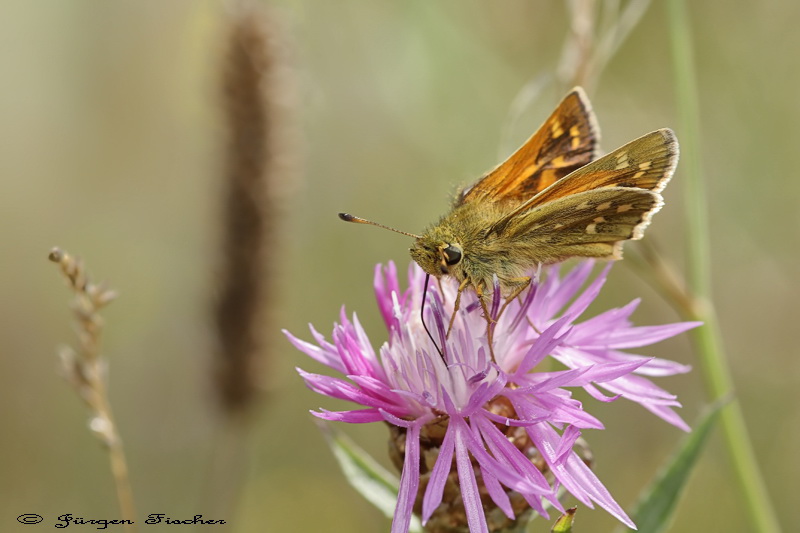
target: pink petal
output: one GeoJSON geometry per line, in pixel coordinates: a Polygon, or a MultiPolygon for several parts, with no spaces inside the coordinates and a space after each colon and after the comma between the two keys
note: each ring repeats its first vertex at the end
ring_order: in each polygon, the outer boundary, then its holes
{"type": "Polygon", "coordinates": [[[372,396],[365,393],[350,383],[341,379],[317,374],[308,373],[300,369],[296,369],[306,383],[308,387],[316,392],[331,397],[351,401],[362,405],[374,407],[380,407],[390,409],[397,409],[395,404],[372,396]]]}
{"type": "Polygon", "coordinates": [[[519,476],[533,486],[528,490],[523,490],[522,493],[530,493],[538,495],[552,495],[552,490],[544,476],[519,449],[514,446],[496,427],[483,417],[476,416],[471,418],[470,423],[474,425],[475,429],[486,444],[495,461],[514,470],[519,476]]]}
{"type": "Polygon", "coordinates": [[[423,498],[422,519],[423,526],[426,523],[436,509],[441,503],[445,484],[450,471],[455,445],[455,433],[449,425],[439,451],[439,455],[431,472],[430,479],[423,498]]]}
{"type": "Polygon", "coordinates": [[[609,263],[592,282],[575,300],[563,314],[568,317],[570,317],[570,321],[576,320],[597,297],[605,282],[612,263],[609,263]]]}
{"type": "Polygon", "coordinates": [[[464,440],[463,431],[455,431],[455,448],[457,469],[462,499],[465,509],[470,533],[488,533],[488,529],[473,468],[469,457],[468,448],[464,440]]]}
{"type": "Polygon", "coordinates": [[[582,322],[574,327],[570,339],[570,343],[578,345],[582,344],[587,339],[603,339],[612,329],[623,327],[629,327],[629,323],[628,319],[642,301],[638,297],[622,308],[613,308],[601,313],[582,322]]]}
{"type": "Polygon", "coordinates": [[[480,469],[482,476],[483,482],[491,499],[503,512],[509,519],[513,520],[515,517],[508,494],[503,489],[500,483],[491,471],[481,466],[480,469]]]}
{"type": "Polygon", "coordinates": [[[409,426],[406,437],[406,452],[400,482],[398,497],[391,529],[391,533],[407,533],[408,531],[413,511],[413,507],[419,486],[420,472],[420,444],[419,437],[421,424],[417,423],[409,426]]]}
{"type": "Polygon", "coordinates": [[[365,409],[363,410],[357,410],[337,412],[324,410],[316,411],[310,411],[312,415],[318,418],[331,421],[337,421],[349,423],[364,423],[381,422],[383,419],[378,409],[365,409]]]}
{"type": "Polygon", "coordinates": [[[616,350],[604,350],[592,352],[592,357],[609,362],[623,362],[639,360],[647,360],[644,364],[634,372],[637,374],[655,377],[662,377],[691,372],[691,365],[684,365],[670,360],[627,353],[616,350]]]}
{"type": "Polygon", "coordinates": [[[530,371],[537,365],[558,346],[569,333],[569,329],[563,332],[562,330],[568,322],[568,317],[564,317],[547,328],[542,333],[534,342],[523,358],[513,376],[515,378],[530,371]],[[557,337],[559,333],[563,334],[557,337]]]}
{"type": "Polygon", "coordinates": [[[576,427],[572,425],[569,425],[562,434],[561,443],[555,453],[555,460],[557,464],[562,464],[570,453],[572,453],[572,449],[576,441],[581,436],[581,431],[576,427]]]}
{"type": "Polygon", "coordinates": [[[641,347],[650,345],[661,341],[702,325],[702,322],[683,322],[679,323],[651,326],[629,327],[612,332],[602,345],[612,348],[620,349],[641,347]]]}
{"type": "MultiPolygon", "coordinates": [[[[559,279],[558,268],[550,268],[547,277],[537,293],[531,307],[536,316],[547,320],[557,314],[575,295],[590,275],[594,265],[593,261],[584,261],[570,271],[563,279],[559,279]]],[[[534,320],[538,324],[541,320],[534,320]]]]}
{"type": "Polygon", "coordinates": [[[670,408],[666,406],[652,404],[645,402],[639,404],[662,419],[684,431],[688,432],[692,431],[689,425],[676,413],[670,408]]]}
{"type": "Polygon", "coordinates": [[[375,294],[379,309],[384,319],[387,329],[391,329],[396,323],[393,312],[393,305],[392,294],[401,295],[400,291],[395,263],[390,261],[385,268],[380,264],[376,265],[373,280],[373,285],[375,294]]]}
{"type": "MultiPolygon", "coordinates": [[[[341,373],[345,373],[344,367],[334,345],[326,343],[330,350],[319,347],[305,341],[299,339],[284,329],[282,331],[293,345],[300,351],[308,355],[319,362],[341,373]]],[[[311,325],[312,334],[316,332],[311,325]]]]}
{"type": "Polygon", "coordinates": [[[634,524],[595,475],[574,452],[569,455],[566,460],[560,463],[555,452],[558,448],[559,437],[553,429],[543,424],[528,429],[528,433],[550,466],[554,474],[569,492],[587,506],[592,507],[592,500],[630,528],[636,529],[634,524]]]}
{"type": "Polygon", "coordinates": [[[605,395],[598,389],[594,386],[589,384],[583,387],[592,397],[597,400],[605,403],[609,403],[615,401],[621,397],[621,394],[610,396],[605,395]]]}

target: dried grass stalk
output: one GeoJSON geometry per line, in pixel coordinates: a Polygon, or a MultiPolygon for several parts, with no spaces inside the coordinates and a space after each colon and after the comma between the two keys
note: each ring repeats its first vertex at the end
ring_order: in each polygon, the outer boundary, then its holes
{"type": "Polygon", "coordinates": [[[214,308],[214,318],[218,342],[214,360],[216,390],[224,410],[230,413],[246,411],[263,387],[269,339],[264,332],[271,331],[270,305],[274,300],[276,274],[272,258],[277,248],[281,208],[292,174],[286,160],[288,148],[286,121],[288,99],[285,90],[286,69],[275,25],[255,6],[240,2],[231,14],[227,37],[223,71],[224,109],[228,133],[228,143],[223,177],[224,199],[221,278],[219,291],[214,308]]]}
{"type": "Polygon", "coordinates": [[[64,347],[59,350],[62,372],[91,411],[90,429],[108,449],[112,473],[115,481],[118,499],[123,519],[130,522],[125,524],[126,531],[135,531],[135,508],[123,446],[113,416],[107,392],[107,364],[100,351],[101,335],[104,323],[98,312],[118,295],[103,283],[93,284],[88,277],[82,261],[55,247],[49,254],[49,259],[58,264],[69,286],[74,291],[74,299],[71,305],[77,324],[78,349],[64,347]]]}

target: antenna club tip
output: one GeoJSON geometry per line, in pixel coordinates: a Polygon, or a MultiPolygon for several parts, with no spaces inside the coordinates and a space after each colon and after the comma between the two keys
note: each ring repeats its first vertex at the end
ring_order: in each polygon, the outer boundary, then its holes
{"type": "Polygon", "coordinates": [[[338,215],[340,219],[347,222],[351,222],[376,226],[385,229],[408,236],[413,237],[419,239],[420,237],[416,235],[406,232],[401,231],[369,220],[346,213],[339,212],[338,215]]]}

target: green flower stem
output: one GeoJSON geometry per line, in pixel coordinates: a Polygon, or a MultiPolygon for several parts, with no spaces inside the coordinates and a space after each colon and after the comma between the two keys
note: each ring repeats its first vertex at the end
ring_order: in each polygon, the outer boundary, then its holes
{"type": "MultiPolygon", "coordinates": [[[[684,0],[671,0],[668,4],[674,69],[682,149],[682,173],[685,177],[687,220],[689,237],[688,262],[688,290],[691,306],[683,312],[692,319],[701,320],[706,324],[694,330],[693,339],[700,357],[708,391],[713,399],[718,399],[733,391],[733,383],[724,353],[719,329],[711,299],[709,237],[705,191],[701,172],[698,122],[699,108],[693,62],[693,50],[688,16],[684,0]]],[[[734,401],[722,411],[721,418],[724,438],[738,483],[755,532],[779,532],[780,528],[757,463],[747,431],[740,405],[734,401]]]]}

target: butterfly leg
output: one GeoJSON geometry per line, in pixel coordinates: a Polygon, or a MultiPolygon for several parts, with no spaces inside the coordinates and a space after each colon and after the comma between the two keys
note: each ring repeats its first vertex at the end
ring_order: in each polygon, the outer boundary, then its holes
{"type": "Polygon", "coordinates": [[[491,359],[496,362],[493,349],[493,321],[486,300],[487,295],[483,292],[483,288],[481,284],[477,284],[475,287],[476,293],[482,308],[487,325],[487,338],[491,359]]]}
{"type": "Polygon", "coordinates": [[[469,279],[464,279],[461,283],[458,288],[457,295],[454,303],[454,307],[451,316],[445,338],[449,338],[449,335],[453,326],[456,315],[460,305],[460,301],[462,293],[469,283],[469,279]]]}
{"type": "Polygon", "coordinates": [[[526,289],[530,286],[532,279],[529,277],[521,277],[519,278],[513,278],[511,281],[517,285],[513,290],[511,294],[507,297],[506,301],[500,310],[498,316],[498,320],[510,303],[515,299],[526,289]]]}

